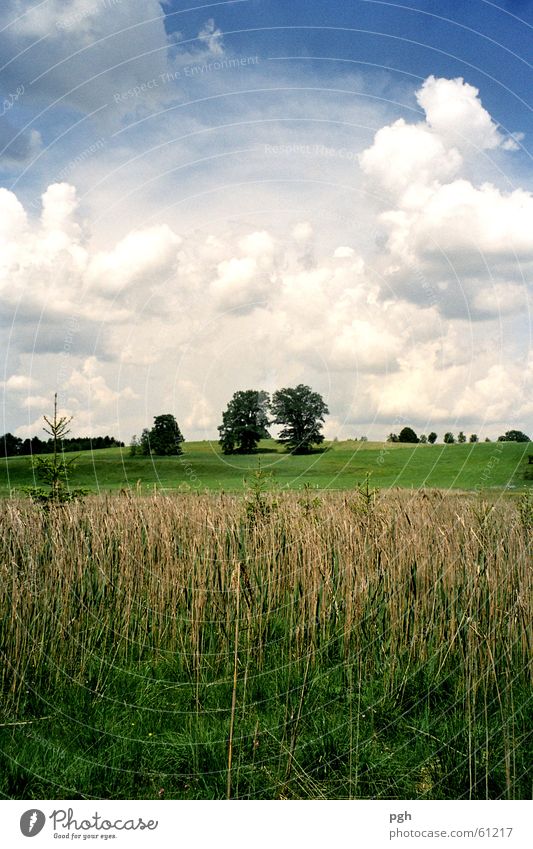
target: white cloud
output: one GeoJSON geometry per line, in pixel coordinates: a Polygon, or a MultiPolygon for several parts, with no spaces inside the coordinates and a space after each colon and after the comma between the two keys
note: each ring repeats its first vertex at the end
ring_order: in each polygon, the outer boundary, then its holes
{"type": "Polygon", "coordinates": [[[473,301],[476,310],[483,314],[496,317],[515,313],[527,307],[527,291],[524,285],[500,283],[496,283],[492,286],[480,284],[473,301]]]}
{"type": "Polygon", "coordinates": [[[58,0],[37,3],[29,8],[26,0],[5,0],[0,11],[0,54],[15,57],[6,70],[8,86],[26,82],[25,103],[45,104],[45,108],[58,99],[61,103],[88,112],[108,105],[105,120],[114,122],[132,103],[116,103],[114,95],[146,82],[169,70],[167,51],[169,44],[164,28],[164,15],[158,0],[72,0],[68,3],[58,0]]]}
{"type": "Polygon", "coordinates": [[[293,239],[297,242],[307,242],[312,238],[313,234],[313,229],[312,224],[308,221],[303,221],[297,223],[293,228],[291,234],[293,239]]]}
{"type": "Polygon", "coordinates": [[[217,277],[210,283],[210,292],[221,310],[242,307],[252,308],[268,294],[271,281],[267,274],[259,268],[257,260],[253,257],[245,257],[239,258],[235,258],[219,263],[217,277]]]}
{"type": "Polygon", "coordinates": [[[504,135],[480,102],[478,90],[460,78],[451,80],[429,76],[416,93],[416,99],[425,112],[425,121],[413,124],[400,119],[378,130],[372,145],[360,154],[359,161],[363,172],[382,189],[401,197],[405,191],[407,196],[401,198],[402,206],[409,206],[414,199],[424,200],[424,187],[434,187],[459,175],[466,159],[476,157],[480,151],[498,148],[517,149],[516,140],[521,134],[504,135]]]}
{"type": "Polygon", "coordinates": [[[0,188],[0,240],[4,243],[4,247],[9,247],[9,241],[23,233],[27,225],[27,216],[24,208],[14,193],[4,188],[0,188]]]}
{"type": "Polygon", "coordinates": [[[223,39],[223,33],[216,25],[214,19],[210,18],[199,32],[199,40],[206,45],[210,53],[216,56],[222,55],[224,52],[223,39]]]}
{"type": "Polygon", "coordinates": [[[378,130],[375,136],[373,145],[360,155],[359,160],[363,172],[378,183],[380,188],[399,195],[414,184],[428,185],[437,180],[447,179],[458,173],[463,160],[456,147],[448,148],[441,138],[424,125],[415,125],[407,124],[404,119],[399,119],[391,125],[378,130]]]}
{"type": "Polygon", "coordinates": [[[162,284],[176,272],[178,261],[178,251],[182,240],[165,224],[130,233],[119,242],[112,250],[100,252],[93,257],[88,266],[87,279],[93,289],[107,295],[115,294],[138,283],[142,283],[147,293],[154,283],[162,284]]]}
{"type": "Polygon", "coordinates": [[[348,246],[340,246],[335,249],[333,256],[336,259],[343,259],[352,258],[355,253],[354,249],[348,246]]]}
{"type": "Polygon", "coordinates": [[[508,192],[489,182],[477,186],[464,175],[466,158],[481,150],[512,147],[480,102],[477,89],[460,79],[450,80],[429,77],[417,93],[417,99],[427,115],[424,123],[410,124],[400,120],[376,132],[373,145],[360,155],[361,167],[371,184],[388,191],[387,210],[378,216],[387,236],[381,265],[384,276],[397,295],[422,303],[430,297],[437,303],[443,315],[468,317],[475,320],[518,311],[525,305],[524,277],[533,269],[533,194],[520,188],[508,192]]]}
{"type": "Polygon", "coordinates": [[[453,413],[457,419],[467,419],[474,420],[480,416],[481,410],[488,421],[504,421],[510,417],[510,411],[519,411],[524,405],[524,399],[523,395],[531,381],[531,368],[529,378],[522,365],[495,363],[489,366],[485,374],[473,380],[467,392],[461,392],[453,407],[453,413]]]}
{"type": "Polygon", "coordinates": [[[9,390],[17,392],[26,392],[35,387],[36,383],[35,379],[23,374],[19,375],[11,375],[5,383],[5,387],[9,390]]]}
{"type": "Polygon", "coordinates": [[[517,145],[512,138],[503,134],[479,100],[479,89],[465,82],[463,78],[447,79],[429,76],[416,94],[417,101],[425,111],[427,124],[444,142],[449,147],[453,146],[475,152],[480,150],[493,149],[505,145],[505,149],[516,149],[517,145]]]}
{"type": "Polygon", "coordinates": [[[38,410],[48,409],[50,403],[50,399],[43,396],[37,395],[31,395],[23,398],[21,403],[24,408],[31,410],[33,409],[38,410]]]}
{"type": "Polygon", "coordinates": [[[271,234],[266,231],[257,231],[247,235],[239,241],[239,247],[242,252],[249,255],[261,263],[267,265],[271,264],[273,255],[276,247],[276,243],[271,234]]]}
{"type": "Polygon", "coordinates": [[[42,197],[42,209],[41,220],[42,226],[45,231],[53,232],[57,231],[71,239],[77,240],[81,232],[80,226],[74,219],[78,204],[75,187],[66,183],[50,185],[42,197]]]}
{"type": "MultiPolygon", "coordinates": [[[[233,256],[218,263],[215,277],[211,280],[209,291],[219,309],[245,308],[249,310],[270,296],[277,286],[277,278],[275,270],[278,246],[271,233],[263,230],[249,233],[238,240],[238,248],[243,256],[233,256]]],[[[215,245],[224,252],[228,249],[208,238],[207,243],[208,252],[211,253],[215,245]]]]}
{"type": "Polygon", "coordinates": [[[105,7],[105,2],[90,2],[90,0],[70,0],[67,7],[62,0],[49,0],[45,3],[38,3],[31,7],[22,0],[15,0],[10,3],[11,31],[19,37],[23,36],[32,38],[49,37],[61,38],[61,33],[67,30],[77,33],[89,33],[105,7]]]}
{"type": "Polygon", "coordinates": [[[470,258],[477,253],[506,260],[512,263],[519,259],[526,261],[533,259],[533,195],[520,189],[505,194],[493,185],[485,184],[478,189],[465,179],[459,179],[450,183],[432,187],[418,204],[411,203],[409,208],[401,207],[382,214],[381,219],[390,229],[389,246],[392,253],[404,259],[412,259],[417,256],[444,253],[454,263],[464,256],[470,258]]]}
{"type": "Polygon", "coordinates": [[[68,390],[74,390],[76,394],[74,401],[91,409],[109,406],[121,399],[132,400],[139,397],[130,386],[114,389],[108,385],[104,376],[99,372],[100,365],[96,357],[92,356],[86,359],[83,363],[81,369],[74,369],[71,374],[67,383],[68,390]]]}

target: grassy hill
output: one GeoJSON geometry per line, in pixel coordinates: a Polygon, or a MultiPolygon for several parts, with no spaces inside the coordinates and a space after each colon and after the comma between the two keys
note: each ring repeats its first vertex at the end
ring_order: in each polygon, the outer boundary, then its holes
{"type": "MultiPolygon", "coordinates": [[[[474,491],[478,490],[521,489],[532,484],[524,479],[528,453],[532,452],[531,443],[489,443],[454,445],[406,445],[350,441],[329,443],[309,456],[291,456],[273,441],[264,441],[256,454],[249,456],[223,456],[216,442],[185,443],[183,456],[176,458],[153,458],[129,457],[129,449],[114,448],[80,453],[70,482],[73,486],[86,488],[94,492],[109,491],[131,488],[142,493],[155,487],[171,491],[187,490],[241,492],[244,478],[257,469],[260,462],[262,469],[271,473],[276,485],[283,488],[300,489],[306,484],[325,490],[351,490],[369,473],[371,485],[378,488],[393,487],[415,488],[428,487],[474,491]]],[[[3,458],[0,467],[0,497],[19,492],[34,482],[30,458],[3,458]]]]}

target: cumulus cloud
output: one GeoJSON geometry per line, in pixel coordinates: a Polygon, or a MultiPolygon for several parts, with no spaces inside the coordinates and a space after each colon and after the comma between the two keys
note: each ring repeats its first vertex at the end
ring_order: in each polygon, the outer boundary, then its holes
{"type": "Polygon", "coordinates": [[[348,259],[353,257],[355,253],[354,249],[348,246],[340,246],[335,249],[333,256],[336,259],[348,259]]]}
{"type": "Polygon", "coordinates": [[[312,238],[313,234],[313,229],[312,224],[308,221],[303,221],[297,223],[293,228],[291,234],[293,239],[297,242],[307,242],[312,238]]]}
{"type": "Polygon", "coordinates": [[[271,234],[264,230],[251,233],[245,236],[239,243],[239,247],[243,253],[250,255],[266,266],[271,266],[276,246],[275,241],[271,234]]]}
{"type": "Polygon", "coordinates": [[[148,289],[155,282],[160,283],[175,273],[178,262],[178,250],[182,240],[166,225],[158,225],[139,231],[133,231],[117,243],[112,250],[98,252],[88,263],[87,280],[93,289],[107,295],[116,294],[140,282],[148,289]]]}
{"type": "Polygon", "coordinates": [[[460,78],[453,79],[437,78],[429,76],[416,94],[417,101],[425,112],[427,125],[448,145],[475,151],[494,149],[503,145],[507,149],[516,149],[518,146],[512,137],[503,133],[479,100],[479,90],[460,78]]]}
{"type": "Polygon", "coordinates": [[[76,191],[73,186],[63,183],[50,186],[42,196],[42,212],[39,220],[30,222],[26,212],[14,193],[0,188],[0,244],[4,246],[0,254],[0,301],[7,307],[16,307],[20,318],[26,314],[29,319],[40,315],[40,333],[45,336],[47,322],[75,315],[83,319],[102,322],[123,321],[130,317],[132,306],[120,303],[117,296],[136,290],[140,299],[149,298],[155,286],[156,293],[174,278],[178,264],[181,239],[168,225],[160,225],[134,230],[106,250],[95,251],[80,221],[76,191]]]}
{"type": "Polygon", "coordinates": [[[414,199],[424,200],[423,187],[431,187],[449,181],[458,175],[467,158],[475,156],[481,151],[498,148],[515,149],[517,134],[512,136],[503,133],[482,105],[478,89],[459,78],[451,80],[429,76],[416,93],[416,98],[425,113],[425,121],[416,123],[409,123],[401,118],[377,131],[372,146],[360,154],[359,161],[363,172],[383,190],[401,196],[409,189],[408,195],[401,200],[407,205],[414,199]]]}
{"type": "Polygon", "coordinates": [[[378,183],[379,187],[388,192],[401,193],[414,184],[427,185],[438,179],[446,179],[458,173],[463,160],[456,147],[448,148],[442,140],[428,126],[407,124],[404,119],[399,119],[391,125],[380,129],[375,136],[373,145],[359,156],[360,165],[364,173],[378,183]]]}
{"type": "Polygon", "coordinates": [[[489,182],[477,186],[463,174],[466,158],[479,150],[510,149],[509,140],[481,104],[478,90],[461,79],[449,80],[429,77],[415,95],[426,114],[424,123],[408,124],[402,119],[379,130],[372,145],[360,155],[361,168],[370,182],[388,193],[385,202],[390,207],[378,217],[386,235],[383,274],[398,295],[420,302],[433,295],[443,315],[477,320],[520,310],[526,301],[524,279],[533,268],[533,194],[523,189],[505,191],[489,182]]]}
{"type": "Polygon", "coordinates": [[[268,231],[256,231],[246,235],[237,242],[242,255],[223,260],[217,266],[216,275],[210,284],[209,291],[219,309],[252,309],[270,295],[277,284],[277,278],[275,270],[277,245],[273,237],[268,231]]]}
{"type": "Polygon", "coordinates": [[[517,258],[527,261],[533,259],[533,194],[519,189],[506,194],[489,183],[477,188],[463,178],[444,185],[436,185],[421,202],[383,214],[382,219],[390,228],[389,246],[392,252],[406,258],[443,252],[454,260],[459,260],[461,256],[477,251],[487,255],[512,261],[517,258]]]}
{"type": "MultiPolygon", "coordinates": [[[[19,37],[26,36],[31,38],[50,37],[60,38],[63,31],[68,29],[77,33],[90,33],[92,28],[107,4],[103,2],[88,3],[87,0],[71,0],[67,6],[60,0],[49,0],[45,3],[38,3],[30,6],[22,0],[15,0],[10,3],[10,27],[13,33],[19,37]]],[[[107,8],[111,8],[114,4],[110,3],[107,8]]]]}
{"type": "Polygon", "coordinates": [[[11,375],[5,383],[5,387],[9,390],[17,392],[27,392],[36,386],[36,380],[27,375],[20,375],[11,375]]]}
{"type": "Polygon", "coordinates": [[[91,409],[109,406],[121,399],[133,400],[139,397],[130,386],[114,390],[107,382],[104,376],[100,372],[100,366],[96,356],[85,359],[80,369],[74,369],[71,373],[67,383],[67,389],[75,391],[76,395],[71,401],[77,405],[83,405],[91,409]]]}
{"type": "Polygon", "coordinates": [[[21,403],[23,407],[30,411],[35,410],[40,410],[47,409],[50,404],[50,399],[40,395],[28,395],[23,398],[21,403]]]}
{"type": "Polygon", "coordinates": [[[78,201],[75,187],[65,183],[50,185],[42,197],[42,208],[41,221],[44,232],[61,234],[68,239],[77,241],[81,234],[81,227],[74,217],[78,206],[78,201]]]}
{"type": "Polygon", "coordinates": [[[260,269],[258,262],[254,257],[248,256],[239,258],[235,257],[220,263],[217,270],[217,275],[210,285],[210,292],[220,309],[246,308],[251,309],[255,307],[258,301],[262,301],[269,291],[271,279],[265,272],[260,269]]]}
{"type": "Polygon", "coordinates": [[[15,238],[22,233],[26,229],[28,218],[23,206],[14,193],[4,188],[0,188],[0,239],[3,243],[3,247],[8,248],[11,239],[15,238]]]}
{"type": "Polygon", "coordinates": [[[5,0],[0,11],[0,54],[13,57],[4,74],[8,88],[26,82],[25,103],[49,104],[57,100],[63,104],[87,112],[113,105],[106,113],[106,120],[115,121],[123,112],[123,102],[114,100],[114,93],[126,91],[169,70],[167,51],[169,44],[164,28],[164,14],[158,0],[129,0],[125,2],[110,0],[74,0],[68,3],[58,0],[30,5],[24,0],[5,0]]]}

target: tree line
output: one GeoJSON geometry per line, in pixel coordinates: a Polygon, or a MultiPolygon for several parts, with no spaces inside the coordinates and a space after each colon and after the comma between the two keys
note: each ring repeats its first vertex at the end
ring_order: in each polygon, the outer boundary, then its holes
{"type": "MultiPolygon", "coordinates": [[[[421,434],[419,438],[411,427],[404,427],[399,434],[390,433],[387,438],[387,442],[398,443],[426,443],[433,444],[438,440],[438,435],[434,432],[429,433],[429,435],[421,434]]],[[[521,431],[517,430],[510,430],[497,438],[497,442],[527,442],[531,441],[529,437],[521,431]]],[[[456,443],[463,444],[467,442],[467,438],[463,431],[460,431],[456,438],[452,432],[449,431],[444,434],[443,441],[446,444],[452,444],[456,443]]],[[[468,437],[468,443],[475,443],[479,442],[479,438],[477,434],[473,433],[468,437]]],[[[492,442],[488,437],[483,441],[492,442]]]]}
{"type": "MultiPolygon", "coordinates": [[[[53,438],[43,440],[36,436],[24,439],[7,433],[0,437],[0,457],[37,455],[54,453],[54,442],[53,438]]],[[[124,447],[124,443],[112,437],[106,436],[65,438],[61,440],[61,450],[65,452],[76,452],[88,450],[96,450],[115,447],[124,447]]]]}

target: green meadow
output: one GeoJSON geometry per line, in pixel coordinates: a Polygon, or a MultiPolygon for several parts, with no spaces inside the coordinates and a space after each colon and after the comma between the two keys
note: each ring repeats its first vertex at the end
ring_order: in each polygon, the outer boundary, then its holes
{"type": "MultiPolygon", "coordinates": [[[[182,457],[130,457],[128,448],[80,452],[70,478],[71,484],[98,493],[131,489],[144,494],[155,489],[166,491],[210,491],[243,492],[244,479],[260,467],[272,475],[272,484],[283,489],[300,489],[307,485],[322,490],[353,490],[369,473],[371,486],[377,488],[434,488],[475,491],[522,489],[528,484],[524,477],[528,464],[529,443],[493,443],[409,446],[387,443],[346,441],[329,443],[308,456],[291,456],[273,440],[262,442],[256,454],[223,456],[216,442],[197,442],[185,443],[182,457]]],[[[25,487],[34,483],[30,457],[2,459],[0,478],[0,496],[21,495],[25,487]]]]}

